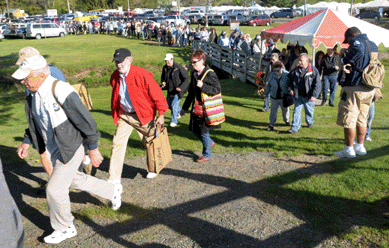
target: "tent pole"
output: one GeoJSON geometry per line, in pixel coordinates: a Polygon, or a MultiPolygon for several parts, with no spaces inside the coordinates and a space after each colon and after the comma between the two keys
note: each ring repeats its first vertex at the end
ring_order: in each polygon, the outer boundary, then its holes
{"type": "Polygon", "coordinates": [[[315,48],[313,45],[313,50],[312,54],[313,52],[312,57],[312,65],[315,66],[315,48]]]}

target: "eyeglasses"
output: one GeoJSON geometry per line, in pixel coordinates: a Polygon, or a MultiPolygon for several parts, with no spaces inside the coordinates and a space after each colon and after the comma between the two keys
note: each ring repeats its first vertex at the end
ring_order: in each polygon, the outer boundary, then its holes
{"type": "Polygon", "coordinates": [[[281,72],[281,70],[272,70],[275,72],[281,72]]]}
{"type": "Polygon", "coordinates": [[[191,61],[192,64],[195,64],[200,61],[191,61]]]}

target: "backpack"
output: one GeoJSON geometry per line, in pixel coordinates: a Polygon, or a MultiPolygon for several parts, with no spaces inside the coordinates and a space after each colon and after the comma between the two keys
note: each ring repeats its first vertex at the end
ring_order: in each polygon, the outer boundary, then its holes
{"type": "MultiPolygon", "coordinates": [[[[71,85],[77,92],[79,95],[82,102],[86,107],[88,110],[92,110],[93,108],[93,104],[89,93],[87,89],[84,84],[80,83],[80,84],[71,85]]],[[[56,98],[54,92],[56,86],[59,80],[55,80],[52,86],[52,93],[57,103],[59,104],[57,99],[56,98]]]]}
{"type": "Polygon", "coordinates": [[[370,58],[369,64],[363,69],[360,68],[356,69],[362,73],[362,81],[361,79],[362,84],[368,87],[373,88],[377,88],[379,89],[383,87],[383,81],[385,74],[385,69],[381,62],[378,59],[378,52],[371,52],[370,50],[370,46],[369,42],[365,39],[366,46],[367,44],[367,49],[365,53],[369,52],[370,58]]]}

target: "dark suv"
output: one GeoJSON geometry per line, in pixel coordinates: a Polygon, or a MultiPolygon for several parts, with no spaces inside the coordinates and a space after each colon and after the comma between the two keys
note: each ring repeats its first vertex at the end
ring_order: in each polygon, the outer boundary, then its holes
{"type": "Polygon", "coordinates": [[[292,18],[297,16],[297,12],[293,9],[289,8],[285,9],[281,9],[277,11],[270,14],[270,17],[273,18],[284,17],[288,18],[292,18]]]}
{"type": "Polygon", "coordinates": [[[374,18],[374,19],[378,20],[382,17],[381,16],[380,12],[376,11],[366,11],[362,12],[354,16],[360,19],[370,18],[374,18]]]}

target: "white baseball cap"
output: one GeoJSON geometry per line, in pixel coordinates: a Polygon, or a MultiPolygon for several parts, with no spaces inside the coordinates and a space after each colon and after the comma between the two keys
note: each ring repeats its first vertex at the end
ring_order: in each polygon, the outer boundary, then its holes
{"type": "Polygon", "coordinates": [[[40,55],[34,55],[34,56],[26,58],[27,59],[23,60],[19,66],[19,69],[12,74],[12,77],[18,80],[21,80],[27,77],[31,72],[31,71],[38,70],[44,68],[47,64],[47,63],[44,57],[40,55]]]}
{"type": "Polygon", "coordinates": [[[173,59],[173,55],[171,54],[166,54],[165,56],[165,60],[164,58],[165,62],[166,60],[170,60],[173,59]]]}

